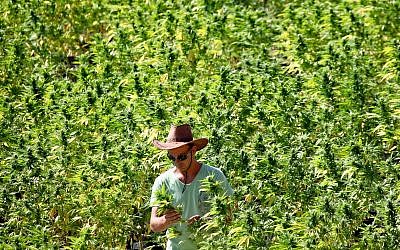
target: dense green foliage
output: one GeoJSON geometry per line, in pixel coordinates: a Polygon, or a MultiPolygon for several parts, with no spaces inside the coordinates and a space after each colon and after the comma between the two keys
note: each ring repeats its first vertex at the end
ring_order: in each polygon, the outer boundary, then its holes
{"type": "Polygon", "coordinates": [[[222,169],[235,189],[234,199],[229,201],[236,204],[231,223],[223,221],[226,199],[215,198],[213,204],[214,218],[198,228],[212,233],[200,234],[203,249],[317,248],[326,249],[393,249],[400,246],[400,181],[400,157],[398,146],[400,135],[400,1],[359,0],[335,1],[301,0],[282,1],[240,0],[150,0],[144,1],[82,0],[76,1],[2,0],[0,9],[0,248],[48,248],[83,249],[124,248],[128,238],[140,239],[150,233],[148,227],[150,190],[155,177],[170,166],[166,154],[155,149],[150,142],[155,138],[166,138],[170,124],[191,123],[196,137],[209,137],[210,143],[199,155],[201,160],[222,169]]]}

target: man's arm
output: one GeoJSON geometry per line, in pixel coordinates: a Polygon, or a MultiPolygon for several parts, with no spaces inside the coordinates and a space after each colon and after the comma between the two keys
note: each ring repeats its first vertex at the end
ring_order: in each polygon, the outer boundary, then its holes
{"type": "Polygon", "coordinates": [[[174,210],[170,210],[165,214],[161,216],[157,216],[157,211],[158,207],[152,207],[150,222],[150,227],[153,232],[160,232],[164,231],[171,226],[176,223],[181,219],[181,215],[177,212],[174,210]]]}
{"type": "MultiPolygon", "coordinates": [[[[232,199],[233,194],[234,192],[225,175],[220,170],[219,181],[223,182],[222,183],[222,188],[227,196],[227,199],[232,199]]],[[[226,223],[230,223],[233,219],[233,210],[236,209],[237,209],[238,205],[236,201],[233,205],[231,201],[229,201],[227,205],[227,212],[226,217],[225,219],[226,223]]]]}

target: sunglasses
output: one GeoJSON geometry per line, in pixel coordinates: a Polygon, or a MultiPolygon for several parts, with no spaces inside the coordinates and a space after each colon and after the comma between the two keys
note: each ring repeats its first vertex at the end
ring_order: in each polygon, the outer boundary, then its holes
{"type": "Polygon", "coordinates": [[[175,160],[182,161],[183,161],[187,159],[188,158],[188,154],[192,151],[189,150],[186,154],[181,154],[176,157],[175,157],[170,154],[168,154],[168,158],[172,161],[177,161],[175,160]]]}

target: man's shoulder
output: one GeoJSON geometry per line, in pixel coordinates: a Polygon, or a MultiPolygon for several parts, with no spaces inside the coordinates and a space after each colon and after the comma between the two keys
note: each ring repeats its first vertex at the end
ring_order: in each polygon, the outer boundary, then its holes
{"type": "Polygon", "coordinates": [[[173,168],[171,168],[162,173],[157,177],[155,181],[158,182],[164,182],[169,180],[170,178],[171,180],[171,175],[173,175],[173,168]]]}
{"type": "Polygon", "coordinates": [[[205,169],[205,171],[207,175],[211,175],[213,174],[218,176],[223,175],[224,175],[221,169],[220,169],[216,167],[205,164],[203,164],[203,166],[205,169]]]}
{"type": "Polygon", "coordinates": [[[216,172],[221,171],[219,168],[206,164],[201,165],[204,167],[207,172],[213,172],[218,171],[216,172]]]}
{"type": "Polygon", "coordinates": [[[228,195],[232,195],[233,194],[233,190],[224,174],[221,169],[211,166],[205,165],[206,174],[205,174],[204,178],[205,178],[212,175],[214,180],[218,181],[222,184],[222,188],[225,190],[228,195]]]}

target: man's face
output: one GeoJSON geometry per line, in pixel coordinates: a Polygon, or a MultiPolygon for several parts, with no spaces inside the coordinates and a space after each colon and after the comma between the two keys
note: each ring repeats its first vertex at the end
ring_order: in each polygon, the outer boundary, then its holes
{"type": "Polygon", "coordinates": [[[172,161],[173,160],[174,165],[181,170],[185,170],[188,168],[191,161],[192,156],[193,158],[191,147],[187,145],[184,146],[176,149],[168,150],[169,157],[172,161]]]}

